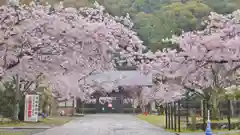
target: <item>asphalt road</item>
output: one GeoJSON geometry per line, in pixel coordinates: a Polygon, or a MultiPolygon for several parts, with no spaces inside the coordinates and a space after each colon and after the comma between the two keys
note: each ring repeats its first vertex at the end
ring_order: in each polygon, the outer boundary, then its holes
{"type": "MultiPolygon", "coordinates": [[[[4,132],[7,131],[22,133],[25,135],[175,135],[174,133],[170,133],[165,131],[162,128],[154,126],[135,117],[135,116],[123,114],[95,114],[93,115],[87,115],[78,119],[76,119],[62,126],[46,130],[44,129],[0,129],[0,135],[4,135],[4,132]]],[[[193,132],[195,133],[182,133],[179,135],[202,135],[205,133],[199,133],[193,132]]],[[[228,132],[221,132],[213,134],[214,135],[224,135],[228,132]]],[[[238,131],[239,133],[240,135],[240,131],[238,131]]]]}
{"type": "Polygon", "coordinates": [[[93,115],[87,115],[81,119],[75,120],[62,126],[53,128],[40,133],[34,134],[35,135],[174,135],[176,134],[167,132],[160,128],[147,123],[147,122],[142,121],[133,116],[129,115],[119,114],[97,114],[93,115]]]}

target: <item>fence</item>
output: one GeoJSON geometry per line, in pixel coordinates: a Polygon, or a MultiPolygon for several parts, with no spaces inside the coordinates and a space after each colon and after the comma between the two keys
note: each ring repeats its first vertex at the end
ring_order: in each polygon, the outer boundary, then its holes
{"type": "Polygon", "coordinates": [[[180,132],[185,129],[192,130],[205,130],[207,123],[207,115],[208,109],[210,112],[210,116],[212,129],[226,129],[230,130],[235,129],[240,129],[240,101],[235,101],[227,100],[224,102],[220,102],[217,107],[213,107],[212,105],[208,104],[203,100],[202,101],[193,103],[188,101],[178,101],[170,103],[165,104],[165,128],[180,132]]]}

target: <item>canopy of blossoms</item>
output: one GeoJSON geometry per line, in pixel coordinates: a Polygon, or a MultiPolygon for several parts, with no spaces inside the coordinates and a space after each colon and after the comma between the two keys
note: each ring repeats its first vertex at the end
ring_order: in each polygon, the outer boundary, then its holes
{"type": "Polygon", "coordinates": [[[47,77],[53,89],[64,95],[68,95],[70,93],[76,95],[85,95],[78,89],[81,87],[88,87],[79,82],[94,72],[101,72],[105,70],[113,70],[114,66],[113,55],[122,54],[141,53],[144,48],[141,41],[131,29],[133,25],[128,16],[124,17],[114,17],[109,14],[104,12],[104,8],[96,3],[94,8],[82,8],[78,9],[72,8],[64,8],[61,3],[53,7],[46,5],[37,4],[33,2],[28,6],[20,4],[16,2],[10,2],[9,5],[0,6],[0,77],[5,78],[17,74],[25,78],[34,79],[34,77],[40,73],[44,73],[47,77]]]}
{"type": "Polygon", "coordinates": [[[205,22],[207,26],[204,30],[200,31],[187,32],[178,37],[174,36],[171,41],[179,46],[178,50],[165,49],[162,51],[158,51],[154,54],[150,52],[147,54],[143,54],[141,57],[145,59],[138,68],[146,73],[151,72],[155,74],[154,80],[157,87],[153,92],[161,92],[155,96],[157,99],[164,100],[174,99],[172,96],[164,96],[166,92],[171,94],[178,92],[177,97],[181,97],[185,90],[188,90],[200,93],[207,90],[216,91],[234,85],[239,84],[238,75],[237,71],[240,66],[240,18],[240,11],[238,10],[228,15],[220,15],[216,13],[211,13],[208,20],[205,22]]]}
{"type": "Polygon", "coordinates": [[[154,53],[150,52],[143,54],[142,51],[144,47],[141,40],[137,36],[135,32],[131,30],[133,24],[129,20],[129,16],[123,17],[114,17],[109,14],[104,12],[104,8],[96,3],[94,8],[64,8],[61,3],[54,7],[32,3],[28,6],[22,5],[16,2],[8,4],[0,7],[0,77],[3,79],[16,74],[29,79],[34,79],[38,74],[43,73],[48,79],[53,89],[64,95],[74,95],[83,98],[89,97],[96,90],[108,92],[115,88],[114,82],[105,82],[104,84],[97,82],[92,82],[92,84],[85,84],[84,80],[87,76],[96,72],[101,72],[107,70],[114,70],[116,60],[119,65],[127,64],[130,65],[137,65],[141,71],[146,74],[150,72],[154,74],[154,81],[156,86],[150,89],[143,87],[140,91],[145,89],[145,92],[141,93],[147,99],[142,99],[142,102],[146,103],[152,100],[165,101],[181,98],[186,89],[201,93],[204,90],[222,89],[239,83],[236,71],[239,69],[240,53],[240,11],[236,11],[228,15],[221,15],[213,13],[209,16],[209,20],[205,22],[207,26],[204,30],[200,31],[187,32],[178,37],[175,36],[171,41],[180,47],[176,50],[165,49],[154,53]],[[115,60],[113,56],[117,56],[115,60]]]}

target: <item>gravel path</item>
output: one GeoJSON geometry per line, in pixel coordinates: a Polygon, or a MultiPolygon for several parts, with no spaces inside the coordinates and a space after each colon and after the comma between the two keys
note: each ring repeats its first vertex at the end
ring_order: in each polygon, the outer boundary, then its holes
{"type": "Polygon", "coordinates": [[[36,135],[174,135],[176,134],[167,132],[160,128],[147,123],[147,122],[142,121],[133,116],[129,115],[113,114],[97,114],[95,115],[87,115],[84,117],[78,120],[74,120],[71,122],[60,127],[53,128],[45,131],[44,132],[35,134],[36,135]]]}

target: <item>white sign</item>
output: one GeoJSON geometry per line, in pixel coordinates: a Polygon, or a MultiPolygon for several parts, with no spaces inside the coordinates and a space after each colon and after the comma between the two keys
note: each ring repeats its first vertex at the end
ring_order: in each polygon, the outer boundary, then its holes
{"type": "Polygon", "coordinates": [[[24,117],[24,121],[32,122],[36,122],[38,121],[39,105],[39,95],[26,95],[25,98],[25,108],[24,117]]]}

